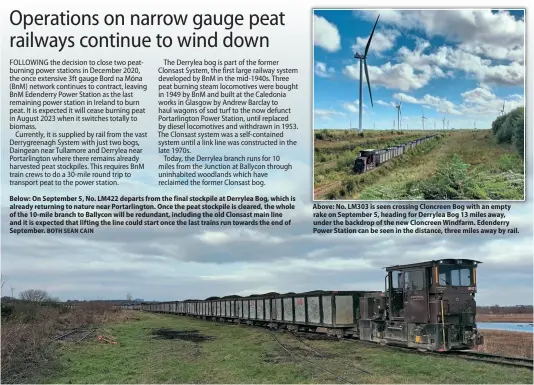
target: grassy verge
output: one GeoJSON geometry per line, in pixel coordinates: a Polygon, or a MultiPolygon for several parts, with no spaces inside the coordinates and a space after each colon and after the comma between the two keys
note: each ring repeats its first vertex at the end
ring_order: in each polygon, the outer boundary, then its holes
{"type": "Polygon", "coordinates": [[[111,305],[104,303],[85,303],[74,309],[67,309],[63,307],[45,307],[29,303],[16,306],[9,316],[2,315],[1,340],[1,356],[2,360],[1,375],[1,383],[27,383],[38,382],[43,373],[54,369],[57,364],[57,353],[51,340],[69,330],[89,325],[102,325],[115,322],[121,323],[134,314],[127,312],[113,310],[111,305]]]}
{"type": "Polygon", "coordinates": [[[343,341],[306,340],[304,345],[288,333],[276,334],[281,343],[298,356],[311,362],[304,362],[294,359],[275,341],[270,333],[264,329],[218,323],[177,316],[140,313],[140,321],[110,326],[108,331],[119,343],[115,345],[105,344],[94,339],[82,344],[62,344],[59,351],[61,367],[53,374],[43,379],[48,383],[339,383],[343,381],[320,369],[325,368],[353,383],[501,383],[504,377],[507,383],[532,383],[532,371],[521,368],[509,368],[462,360],[452,357],[440,357],[408,354],[388,349],[343,341]],[[364,369],[372,374],[363,373],[359,369],[364,369]],[[310,347],[321,355],[316,354],[310,347]]]}
{"type": "Polygon", "coordinates": [[[385,164],[370,172],[360,175],[353,174],[348,159],[345,164],[335,163],[334,169],[316,163],[315,176],[315,194],[317,199],[349,199],[394,200],[426,199],[433,200],[449,199],[478,200],[492,199],[499,200],[520,200],[524,198],[524,162],[513,145],[505,142],[497,143],[490,130],[460,130],[444,133],[440,139],[428,142],[399,158],[385,164]]]}

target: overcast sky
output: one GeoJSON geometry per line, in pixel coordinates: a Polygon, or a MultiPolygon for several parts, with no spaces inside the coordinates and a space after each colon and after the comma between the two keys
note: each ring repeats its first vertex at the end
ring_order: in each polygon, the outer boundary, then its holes
{"type": "MultiPolygon", "coordinates": [[[[2,145],[2,272],[9,280],[2,290],[5,296],[12,286],[16,295],[26,289],[43,289],[62,299],[125,299],[127,294],[147,300],[176,300],[235,294],[243,295],[273,291],[279,292],[316,290],[381,290],[384,285],[384,267],[392,264],[409,263],[438,258],[474,258],[484,263],[478,268],[479,304],[532,304],[532,203],[516,203],[508,215],[513,227],[519,227],[521,233],[510,236],[346,235],[312,235],[312,140],[312,107],[310,102],[312,64],[303,58],[311,58],[311,13],[294,8],[286,11],[293,28],[270,34],[272,47],[269,51],[256,51],[254,55],[279,58],[286,67],[300,69],[293,78],[300,86],[279,105],[293,108],[293,118],[300,130],[287,136],[298,140],[298,146],[264,149],[250,147],[228,148],[198,148],[196,153],[203,155],[261,154],[280,155],[283,163],[292,162],[292,171],[273,173],[268,185],[262,189],[236,188],[232,189],[158,188],[155,176],[161,158],[157,153],[155,89],[139,97],[149,112],[135,124],[116,126],[115,130],[150,131],[149,138],[144,142],[146,168],[114,189],[68,190],[64,187],[53,190],[12,189],[7,184],[9,144],[6,140],[7,115],[2,115],[3,138],[2,145]],[[297,208],[292,214],[292,226],[279,228],[261,227],[250,228],[190,227],[168,228],[101,228],[94,235],[16,236],[9,234],[9,194],[26,194],[53,195],[66,193],[72,194],[117,195],[202,195],[255,195],[294,194],[297,208]]],[[[142,55],[146,63],[143,69],[148,82],[156,82],[157,69],[166,53],[155,50],[142,55]]],[[[2,51],[3,60],[51,54],[37,50],[2,51]]],[[[106,50],[102,55],[108,58],[139,58],[139,51],[106,50]]],[[[234,50],[210,50],[209,57],[234,59],[238,56],[234,50]]],[[[198,50],[180,52],[182,59],[201,58],[208,54],[198,50]]],[[[53,125],[42,123],[41,128],[49,130],[72,130],[71,124],[53,125]]],[[[87,58],[89,53],[73,49],[64,54],[76,58],[87,58]]],[[[48,3],[41,3],[34,11],[53,12],[48,3]]],[[[485,35],[474,36],[470,43],[476,46],[485,35]]],[[[103,125],[82,127],[99,131],[103,125]]],[[[8,89],[3,88],[3,101],[7,100],[8,89]]],[[[531,202],[531,183],[528,179],[529,198],[531,202]]],[[[160,12],[158,7],[145,11],[160,12]]]]}

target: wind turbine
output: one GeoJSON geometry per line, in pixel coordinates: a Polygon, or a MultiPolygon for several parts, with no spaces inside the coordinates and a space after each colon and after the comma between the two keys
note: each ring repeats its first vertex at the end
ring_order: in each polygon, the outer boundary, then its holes
{"type": "Polygon", "coordinates": [[[444,116],[443,121],[443,131],[445,128],[445,122],[446,118],[444,116]]]}
{"type": "Polygon", "coordinates": [[[499,110],[499,116],[502,115],[504,115],[505,105],[505,101],[503,101],[503,106],[501,110],[499,110]]]}
{"type": "Polygon", "coordinates": [[[363,88],[363,70],[365,65],[365,74],[368,87],[371,104],[374,108],[373,103],[371,89],[368,72],[367,61],[367,56],[372,38],[377,24],[380,16],[379,14],[378,16],[371,33],[364,52],[363,54],[359,52],[354,55],[354,59],[355,58],[360,60],[359,93],[359,133],[361,133],[363,129],[362,124],[362,110],[363,88]]]}
{"type": "Polygon", "coordinates": [[[472,122],[474,123],[474,128],[476,131],[476,121],[472,122]]]}
{"type": "Polygon", "coordinates": [[[434,118],[434,131],[436,128],[436,121],[434,118]]]}
{"type": "Polygon", "coordinates": [[[424,123],[425,119],[428,119],[424,116],[424,112],[423,107],[421,107],[422,111],[422,128],[424,131],[425,127],[424,129],[424,123]]]}
{"type": "Polygon", "coordinates": [[[449,129],[449,120],[447,120],[447,129],[449,129]]]}
{"type": "Polygon", "coordinates": [[[398,125],[397,123],[397,128],[400,129],[401,125],[400,123],[402,116],[401,108],[402,100],[401,98],[400,101],[400,102],[395,104],[395,108],[397,109],[397,119],[398,125]]]}

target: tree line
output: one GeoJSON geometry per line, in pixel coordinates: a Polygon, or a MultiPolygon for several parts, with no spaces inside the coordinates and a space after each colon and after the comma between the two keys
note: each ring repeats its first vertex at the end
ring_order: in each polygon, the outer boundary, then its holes
{"type": "Polygon", "coordinates": [[[513,145],[516,151],[522,159],[524,156],[524,133],[525,129],[524,120],[524,107],[519,107],[511,111],[498,117],[495,121],[492,122],[492,133],[497,142],[503,144],[509,144],[513,145]]]}
{"type": "Polygon", "coordinates": [[[477,313],[480,314],[533,314],[533,305],[519,305],[507,306],[493,305],[491,306],[477,306],[477,313]]]}

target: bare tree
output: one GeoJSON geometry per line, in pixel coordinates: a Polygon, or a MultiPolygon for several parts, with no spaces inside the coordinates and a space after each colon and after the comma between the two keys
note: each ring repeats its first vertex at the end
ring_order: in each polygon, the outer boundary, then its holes
{"type": "Polygon", "coordinates": [[[47,292],[43,290],[33,289],[27,289],[29,290],[22,291],[19,295],[20,299],[33,302],[43,302],[50,301],[53,299],[52,298],[47,292]]]}
{"type": "Polygon", "coordinates": [[[127,293],[126,296],[126,300],[131,302],[133,299],[133,297],[131,293],[127,293]]]}

